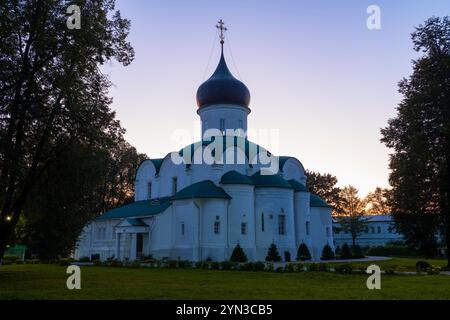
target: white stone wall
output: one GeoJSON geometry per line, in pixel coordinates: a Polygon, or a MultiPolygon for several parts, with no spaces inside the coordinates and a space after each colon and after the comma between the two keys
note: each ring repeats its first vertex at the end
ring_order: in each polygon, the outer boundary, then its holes
{"type": "Polygon", "coordinates": [[[249,113],[248,109],[238,105],[213,105],[215,106],[210,106],[199,109],[198,113],[201,119],[202,125],[202,137],[207,129],[220,129],[220,119],[225,119],[225,129],[234,129],[232,130],[241,129],[247,132],[247,118],[249,113]],[[240,122],[242,122],[242,126],[240,126],[240,122]]]}

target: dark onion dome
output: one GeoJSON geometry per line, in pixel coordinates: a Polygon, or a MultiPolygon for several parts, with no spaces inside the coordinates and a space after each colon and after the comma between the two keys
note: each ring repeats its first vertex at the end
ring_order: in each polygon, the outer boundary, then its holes
{"type": "Polygon", "coordinates": [[[225,185],[237,184],[238,185],[253,185],[253,181],[247,176],[240,173],[236,171],[230,171],[223,175],[221,179],[220,184],[225,185]]]}
{"type": "Polygon", "coordinates": [[[172,199],[175,200],[180,200],[198,198],[206,198],[227,199],[231,199],[231,196],[226,193],[223,189],[217,186],[213,182],[209,180],[205,180],[191,185],[183,189],[174,195],[172,199]]]}
{"type": "Polygon", "coordinates": [[[332,208],[327,202],[318,196],[314,194],[311,193],[310,198],[310,207],[319,207],[332,208]]]}
{"type": "Polygon", "coordinates": [[[284,179],[279,175],[278,174],[270,175],[262,175],[260,171],[256,172],[251,178],[255,186],[259,188],[278,188],[293,189],[293,187],[284,179]]]}
{"type": "Polygon", "coordinates": [[[297,192],[309,192],[309,190],[305,185],[300,182],[296,180],[293,179],[288,181],[291,186],[292,186],[296,193],[297,192]]]}
{"type": "Polygon", "coordinates": [[[224,56],[222,51],[220,62],[212,76],[200,86],[197,92],[197,104],[199,108],[201,108],[212,105],[223,104],[228,104],[239,105],[248,108],[250,103],[250,93],[245,84],[235,78],[231,73],[225,61],[224,56]]]}

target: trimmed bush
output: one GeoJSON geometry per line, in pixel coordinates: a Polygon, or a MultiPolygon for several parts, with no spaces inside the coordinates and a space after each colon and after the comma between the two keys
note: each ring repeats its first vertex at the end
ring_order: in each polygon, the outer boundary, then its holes
{"type": "Polygon", "coordinates": [[[285,260],[286,262],[290,262],[291,260],[291,255],[289,251],[285,251],[284,254],[285,260]]]}
{"type": "Polygon", "coordinates": [[[248,260],[246,255],[242,248],[241,248],[239,244],[237,244],[233,251],[231,256],[230,259],[231,262],[236,262],[240,263],[247,262],[248,260]]]}
{"type": "Polygon", "coordinates": [[[336,259],[335,258],[335,255],[331,247],[327,244],[328,245],[325,245],[322,251],[321,261],[322,260],[327,261],[336,259]]]}
{"type": "Polygon", "coordinates": [[[303,244],[300,244],[299,248],[298,248],[296,260],[299,261],[306,261],[311,260],[311,255],[308,247],[305,243],[301,243],[303,244]]]}
{"type": "Polygon", "coordinates": [[[267,256],[266,257],[266,261],[271,262],[281,262],[281,257],[279,254],[277,247],[274,243],[272,243],[268,250],[267,256]]]}
{"type": "Polygon", "coordinates": [[[341,252],[341,256],[340,258],[345,260],[350,259],[352,258],[352,254],[350,248],[347,243],[345,243],[342,248],[341,252]]]}
{"type": "Polygon", "coordinates": [[[339,265],[334,268],[335,270],[335,272],[342,274],[351,274],[353,270],[353,267],[349,264],[342,264],[344,265],[339,265]]]}
{"type": "Polygon", "coordinates": [[[416,268],[417,272],[427,272],[432,266],[426,261],[418,261],[416,264],[416,268]]]}

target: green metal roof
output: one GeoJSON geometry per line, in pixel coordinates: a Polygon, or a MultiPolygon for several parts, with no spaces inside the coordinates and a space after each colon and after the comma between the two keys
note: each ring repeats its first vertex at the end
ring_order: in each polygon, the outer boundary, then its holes
{"type": "MultiPolygon", "coordinates": [[[[257,155],[262,152],[267,151],[270,156],[271,154],[267,150],[243,137],[231,136],[223,136],[222,139],[223,153],[229,147],[231,146],[231,139],[232,141],[232,146],[240,148],[244,148],[245,154],[247,158],[251,161],[250,156],[250,151],[255,154],[252,154],[253,157],[257,155]]],[[[183,158],[186,153],[188,153],[191,160],[194,155],[195,151],[200,147],[204,148],[214,142],[215,138],[214,137],[209,141],[200,141],[190,145],[186,147],[179,151],[179,155],[183,158]]],[[[215,156],[215,150],[213,150],[212,155],[215,156]]]]}
{"type": "Polygon", "coordinates": [[[197,198],[212,198],[231,199],[231,196],[226,193],[223,189],[217,186],[210,180],[204,180],[206,181],[199,182],[191,185],[183,189],[174,195],[173,200],[179,200],[197,198]]]}
{"type": "Polygon", "coordinates": [[[150,216],[158,214],[166,210],[170,206],[172,202],[167,199],[169,198],[164,198],[159,201],[151,200],[139,201],[117,208],[111,210],[96,219],[98,220],[117,219],[122,218],[135,217],[150,216]]]}
{"type": "Polygon", "coordinates": [[[321,207],[332,208],[328,203],[317,195],[311,193],[310,198],[310,207],[321,207]]]}
{"type": "Polygon", "coordinates": [[[251,178],[236,171],[230,171],[223,175],[221,179],[220,184],[235,184],[250,185],[254,185],[253,180],[252,182],[251,178]]]}
{"type": "Polygon", "coordinates": [[[129,218],[131,219],[127,219],[127,222],[132,226],[138,226],[136,227],[142,226],[144,227],[149,226],[147,224],[140,219],[139,219],[129,218]]]}
{"type": "Polygon", "coordinates": [[[293,179],[288,181],[289,183],[293,188],[296,192],[309,192],[309,190],[305,185],[300,182],[296,180],[293,179]]]}
{"type": "Polygon", "coordinates": [[[164,159],[150,159],[150,161],[152,161],[154,165],[156,170],[156,174],[158,174],[163,163],[164,159]]]}
{"type": "Polygon", "coordinates": [[[268,188],[283,188],[292,189],[292,186],[278,174],[272,175],[261,175],[260,171],[256,172],[251,178],[255,186],[261,188],[261,187],[268,188]]]}

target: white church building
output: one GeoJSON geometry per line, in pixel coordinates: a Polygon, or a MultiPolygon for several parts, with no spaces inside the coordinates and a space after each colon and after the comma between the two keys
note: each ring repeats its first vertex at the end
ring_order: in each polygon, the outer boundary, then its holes
{"type": "Polygon", "coordinates": [[[282,258],[295,260],[299,244],[306,243],[314,260],[319,260],[324,246],[328,244],[334,249],[331,207],[316,195],[309,192],[306,186],[307,179],[303,165],[297,158],[286,156],[277,157],[247,139],[247,118],[250,113],[250,93],[247,87],[233,76],[227,66],[223,51],[223,26],[220,22],[222,52],[218,66],[212,76],[199,87],[197,94],[198,114],[201,120],[202,141],[190,145],[178,152],[168,154],[164,159],[150,159],[142,162],[137,171],[135,183],[135,202],[112,210],[97,218],[84,228],[76,247],[75,258],[86,257],[97,257],[103,260],[110,258],[135,260],[150,255],[155,258],[178,259],[196,261],[210,259],[217,261],[227,260],[238,243],[251,261],[264,261],[270,245],[275,243],[282,258]]]}

